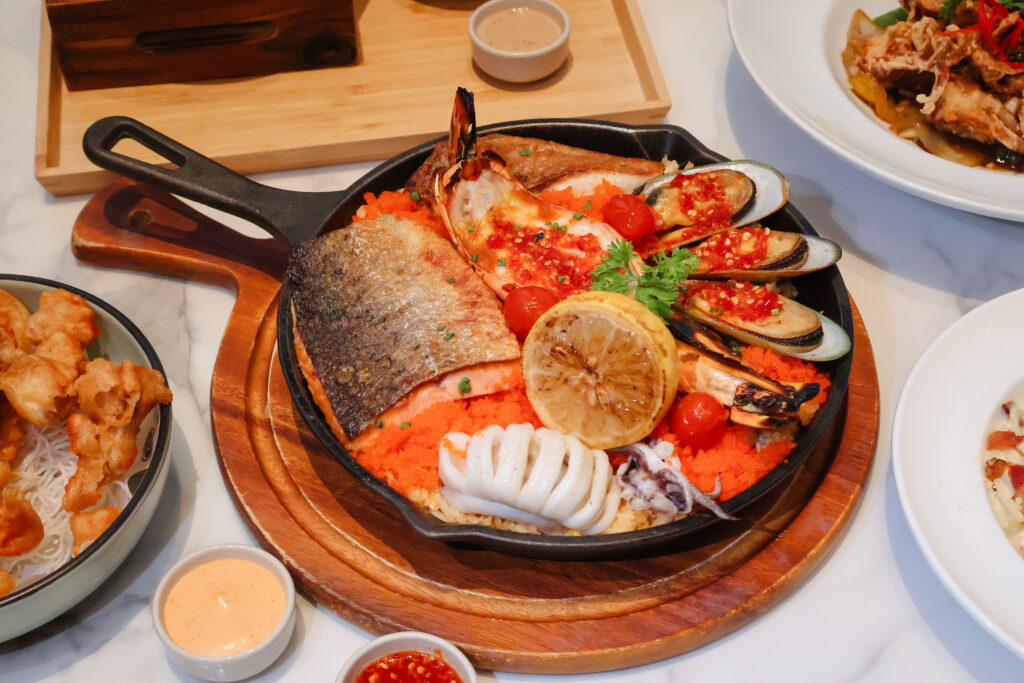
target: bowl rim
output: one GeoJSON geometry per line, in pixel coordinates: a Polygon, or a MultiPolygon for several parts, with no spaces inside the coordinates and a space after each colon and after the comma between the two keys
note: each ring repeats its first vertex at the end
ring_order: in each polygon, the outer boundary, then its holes
{"type": "MultiPolygon", "coordinates": [[[[477,525],[447,523],[426,512],[370,473],[340,444],[313,400],[296,360],[292,337],[291,284],[286,278],[282,287],[277,317],[278,357],[295,408],[322,445],[357,481],[393,505],[415,531],[428,539],[450,543],[467,543],[473,546],[526,557],[562,560],[585,560],[626,557],[678,541],[720,521],[714,513],[704,510],[668,523],[627,532],[589,536],[536,535],[477,525]]],[[[820,442],[845,403],[856,345],[851,300],[837,265],[803,276],[821,281],[820,285],[836,308],[834,320],[848,333],[852,349],[840,359],[818,363],[829,368],[831,386],[829,398],[810,425],[803,427],[795,448],[781,463],[748,488],[721,504],[726,513],[735,513],[760,498],[792,474],[820,442]]],[[[638,125],[590,119],[540,118],[499,122],[478,128],[478,136],[494,133],[548,139],[565,144],[575,144],[566,138],[585,134],[637,146],[646,158],[660,158],[669,146],[682,145],[690,149],[691,158],[697,165],[727,161],[726,157],[710,149],[685,129],[671,124],[638,125]]],[[[341,217],[346,210],[354,211],[365,191],[374,190],[407,164],[416,168],[430,154],[436,144],[448,139],[445,135],[416,146],[379,164],[351,184],[337,203],[334,216],[341,217]]],[[[771,215],[787,217],[796,232],[818,237],[817,231],[791,201],[771,215]]],[[[596,151],[610,152],[607,146],[596,145],[596,151]]]]}
{"type": "Polygon", "coordinates": [[[468,33],[474,46],[492,56],[510,60],[523,60],[545,55],[559,50],[567,43],[571,30],[571,22],[567,13],[561,6],[551,0],[489,0],[472,11],[468,24],[468,33]],[[486,43],[477,33],[477,27],[483,19],[492,14],[495,8],[507,4],[515,7],[529,4],[545,8],[561,26],[561,32],[559,36],[553,43],[536,49],[524,52],[514,52],[495,48],[486,43]]]}
{"type": "Polygon", "coordinates": [[[150,608],[154,628],[163,646],[179,660],[187,660],[206,667],[227,667],[259,655],[279,641],[285,631],[293,628],[296,597],[294,581],[286,567],[277,557],[261,548],[241,543],[228,543],[201,548],[180,559],[164,573],[152,596],[150,608]],[[216,656],[201,655],[187,650],[175,643],[163,626],[161,616],[163,599],[173,586],[170,582],[173,576],[175,585],[184,575],[183,567],[196,561],[195,567],[220,559],[251,559],[242,556],[254,556],[262,558],[274,567],[271,571],[281,584],[286,594],[285,611],[280,621],[268,636],[248,649],[228,655],[216,656]],[[213,556],[206,560],[201,559],[208,555],[213,556]],[[222,558],[217,555],[226,553],[222,558]]]}
{"type": "MultiPolygon", "coordinates": [[[[120,532],[129,522],[135,511],[151,490],[154,482],[166,464],[171,430],[172,413],[170,404],[160,404],[159,408],[159,422],[151,462],[144,475],[138,490],[112,524],[101,535],[79,554],[43,578],[0,599],[0,611],[20,600],[34,595],[67,576],[84,565],[103,548],[107,540],[120,532]]],[[[152,345],[138,327],[120,311],[95,295],[70,285],[46,278],[17,274],[0,273],[0,288],[7,281],[22,282],[46,286],[55,289],[64,289],[81,296],[113,317],[133,338],[140,346],[151,368],[160,372],[166,380],[166,373],[152,345]]]]}
{"type": "MultiPolygon", "coordinates": [[[[476,669],[465,654],[453,643],[439,636],[423,631],[397,631],[375,638],[362,645],[347,658],[336,676],[336,683],[345,683],[346,677],[353,673],[356,664],[360,658],[377,648],[382,648],[395,641],[406,639],[418,640],[430,647],[450,655],[471,677],[462,683],[475,683],[478,679],[476,669]]],[[[368,664],[388,654],[404,651],[410,648],[395,649],[386,647],[375,659],[367,663],[368,664]]],[[[429,653],[425,647],[417,647],[418,650],[429,653]]],[[[454,668],[456,663],[449,662],[454,668]]],[[[460,676],[462,671],[456,671],[460,676]]]]}

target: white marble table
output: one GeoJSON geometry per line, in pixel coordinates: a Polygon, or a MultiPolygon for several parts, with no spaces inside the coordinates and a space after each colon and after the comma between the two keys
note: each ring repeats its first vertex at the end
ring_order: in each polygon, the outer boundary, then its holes
{"type": "MultiPolygon", "coordinates": [[[[872,180],[838,160],[772,109],[745,72],[730,44],[723,0],[639,0],[674,103],[666,121],[687,128],[710,147],[729,156],[761,159],[780,167],[792,181],[792,200],[824,236],[842,243],[846,253],[840,267],[874,343],[881,394],[881,428],[877,458],[860,507],[829,561],[786,601],[741,630],[695,652],[644,667],[605,674],[566,677],[573,681],[846,681],[850,680],[1007,681],[1024,678],[1024,663],[977,625],[943,588],[915,544],[897,498],[890,462],[891,418],[903,383],[918,356],[941,330],[977,304],[1024,285],[1024,226],[975,216],[925,202],[872,180]]],[[[233,508],[219,475],[209,428],[209,377],[233,297],[220,289],[152,276],[79,265],[69,251],[68,235],[85,197],[53,198],[32,176],[39,8],[36,0],[3,0],[0,13],[0,271],[55,278],[89,290],[120,308],[142,328],[163,360],[175,397],[173,468],[153,525],[121,569],[99,590],[66,615],[24,638],[0,646],[0,681],[124,681],[193,680],[169,663],[151,626],[148,601],[162,573],[181,556],[201,547],[224,542],[253,542],[233,508]]],[[[370,635],[303,598],[295,637],[283,658],[263,676],[265,680],[331,680],[348,654],[369,639],[370,635]]],[[[356,165],[267,176],[261,180],[287,188],[313,190],[343,188],[373,165],[356,165]]],[[[484,680],[538,680],[542,677],[485,673],[484,680]]]]}

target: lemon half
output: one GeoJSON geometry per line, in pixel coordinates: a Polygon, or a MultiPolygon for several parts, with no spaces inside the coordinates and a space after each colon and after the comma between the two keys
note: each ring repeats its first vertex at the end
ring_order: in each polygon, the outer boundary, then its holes
{"type": "Polygon", "coordinates": [[[586,292],[568,298],[546,311],[533,327],[524,342],[523,369],[527,395],[544,426],[574,435],[591,448],[607,449],[636,442],[649,434],[668,411],[677,392],[679,372],[674,339],[664,323],[644,305],[625,295],[607,292],[586,292]]]}

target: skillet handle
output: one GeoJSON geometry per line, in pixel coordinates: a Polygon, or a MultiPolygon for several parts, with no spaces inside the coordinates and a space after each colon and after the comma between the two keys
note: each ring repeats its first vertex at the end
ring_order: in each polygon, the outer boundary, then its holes
{"type": "Polygon", "coordinates": [[[227,168],[130,117],[114,116],[98,120],[89,127],[83,138],[83,149],[90,161],[103,168],[187,198],[247,220],[268,231],[271,235],[292,245],[317,234],[330,217],[344,196],[345,192],[298,192],[275,188],[257,183],[227,168]],[[135,159],[112,150],[124,138],[136,141],[170,162],[175,167],[167,168],[135,159]]]}

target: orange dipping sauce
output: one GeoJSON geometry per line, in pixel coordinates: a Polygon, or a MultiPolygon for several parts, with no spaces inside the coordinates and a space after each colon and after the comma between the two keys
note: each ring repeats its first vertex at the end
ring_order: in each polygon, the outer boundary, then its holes
{"type": "Polygon", "coordinates": [[[248,650],[268,638],[285,616],[287,597],[284,587],[271,571],[252,561],[240,559],[219,559],[201,565],[185,573],[169,591],[163,609],[163,626],[173,642],[185,650],[201,656],[220,657],[248,650]]]}
{"type": "Polygon", "coordinates": [[[463,683],[462,679],[444,659],[436,655],[417,651],[401,651],[386,655],[376,660],[363,669],[355,683],[463,683]]]}

